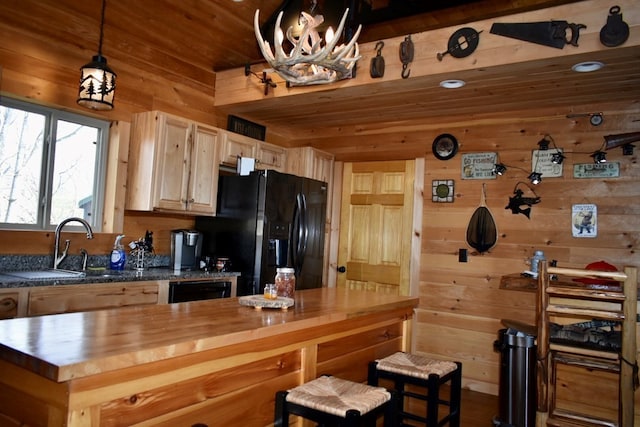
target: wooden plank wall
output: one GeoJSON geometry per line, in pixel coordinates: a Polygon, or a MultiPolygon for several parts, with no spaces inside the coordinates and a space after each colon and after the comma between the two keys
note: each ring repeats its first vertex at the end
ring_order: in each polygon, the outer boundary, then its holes
{"type": "MultiPolygon", "coordinates": [[[[590,126],[588,117],[568,119],[549,110],[504,112],[503,116],[481,121],[472,119],[435,130],[429,129],[428,135],[447,132],[456,136],[460,143],[460,153],[450,161],[441,161],[426,153],[425,187],[420,277],[420,306],[418,311],[415,342],[417,351],[464,361],[465,388],[497,394],[499,373],[499,354],[492,348],[503,318],[534,324],[535,295],[531,293],[498,289],[503,274],[518,273],[528,269],[528,260],[536,249],[543,250],[547,258],[557,260],[560,266],[583,267],[594,261],[604,260],[621,269],[626,265],[639,266],[638,245],[640,225],[638,198],[640,194],[640,170],[637,151],[631,156],[623,156],[621,147],[608,151],[607,160],[620,163],[620,177],[605,179],[573,179],[573,163],[592,163],[591,153],[602,147],[604,135],[640,131],[638,103],[604,102],[598,105],[576,106],[576,111],[606,111],[604,123],[598,127],[590,126]],[[533,206],[530,219],[505,208],[517,182],[528,182],[532,152],[545,134],[549,134],[566,155],[562,178],[547,178],[533,188],[542,201],[533,206]],[[490,252],[479,255],[466,242],[466,230],[473,212],[479,206],[482,183],[486,183],[487,205],[497,223],[498,243],[490,252]],[[498,152],[501,162],[524,170],[510,168],[504,176],[487,180],[461,180],[461,153],[498,152]],[[596,238],[573,238],[571,230],[571,214],[572,204],[594,203],[598,210],[598,234],[596,238]],[[455,203],[434,203],[430,201],[431,182],[436,179],[451,179],[455,181],[455,203]],[[458,251],[461,247],[469,251],[468,263],[458,263],[458,251]]],[[[533,196],[524,185],[525,196],[533,196]]]]}
{"type": "MultiPolygon", "coordinates": [[[[591,162],[590,153],[601,147],[603,135],[640,131],[640,102],[619,103],[613,96],[596,104],[573,106],[576,112],[604,111],[605,122],[599,127],[591,127],[587,118],[565,119],[564,110],[556,111],[551,98],[547,109],[530,109],[526,106],[499,114],[444,118],[440,123],[412,123],[405,126],[406,132],[390,133],[384,129],[367,136],[370,153],[363,146],[355,147],[351,135],[333,138],[330,146],[318,147],[327,151],[356,150],[360,159],[379,160],[425,158],[425,200],[423,216],[419,296],[420,302],[415,329],[416,351],[462,360],[465,388],[497,394],[499,357],[492,347],[504,317],[533,323],[534,295],[522,292],[499,290],[500,276],[527,269],[525,262],[536,249],[542,249],[548,258],[557,260],[561,266],[582,267],[593,261],[604,260],[620,268],[625,265],[640,266],[637,250],[640,226],[640,172],[637,162],[637,152],[632,156],[622,156],[620,148],[608,151],[608,160],[620,162],[621,177],[612,179],[573,179],[571,164],[591,162]],[[495,218],[499,233],[498,245],[485,255],[470,255],[467,263],[458,263],[458,248],[467,248],[465,233],[470,218],[480,201],[481,181],[461,180],[461,153],[496,151],[504,163],[530,170],[531,152],[544,134],[550,134],[567,155],[563,178],[546,179],[535,189],[543,201],[534,207],[530,219],[504,209],[517,181],[526,181],[526,173],[516,169],[495,180],[487,180],[487,204],[495,218]],[[598,237],[593,239],[571,238],[570,213],[573,203],[595,203],[598,207],[598,237]],[[460,142],[460,153],[450,161],[437,161],[431,153],[431,142],[439,133],[452,133],[460,142]],[[454,203],[431,203],[429,196],[433,179],[454,179],[456,199],[454,203]],[[377,147],[394,143],[398,150],[384,151],[382,159],[377,147]],[[404,151],[404,141],[423,141],[404,151]]],[[[0,25],[0,39],[12,41],[0,44],[0,63],[3,69],[1,85],[3,93],[79,111],[75,103],[78,64],[84,61],[71,45],[55,43],[51,34],[43,40],[19,23],[3,19],[0,25]]],[[[111,120],[130,121],[131,114],[154,109],[161,109],[196,120],[218,125],[213,116],[213,78],[197,84],[177,82],[175,77],[144,72],[135,88],[123,84],[118,90],[116,110],[100,115],[111,120]]],[[[190,217],[124,212],[124,233],[131,238],[138,238],[150,227],[155,233],[157,250],[168,254],[169,229],[191,226],[190,217]]],[[[0,231],[0,253],[52,253],[53,233],[41,232],[0,231]]],[[[114,234],[102,233],[86,246],[90,253],[109,253],[114,234]]],[[[133,65],[119,64],[117,71],[137,75],[140,70],[133,65]]]]}

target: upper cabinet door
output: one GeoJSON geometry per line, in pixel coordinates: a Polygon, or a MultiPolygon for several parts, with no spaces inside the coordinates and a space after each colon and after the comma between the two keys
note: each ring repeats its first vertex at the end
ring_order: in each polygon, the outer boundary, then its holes
{"type": "Polygon", "coordinates": [[[256,158],[256,145],[258,141],[249,137],[231,132],[226,131],[224,140],[221,145],[221,155],[220,162],[226,165],[235,167],[237,164],[238,157],[245,157],[256,158]]]}
{"type": "Polygon", "coordinates": [[[286,161],[287,151],[285,148],[263,142],[257,142],[257,149],[256,158],[257,162],[256,167],[258,169],[270,169],[284,172],[286,167],[286,161]]]}
{"type": "Polygon", "coordinates": [[[216,209],[220,135],[225,131],[179,117],[156,111],[134,115],[130,145],[126,208],[132,210],[150,211],[154,210],[213,215],[216,209]]]}
{"type": "Polygon", "coordinates": [[[216,210],[218,178],[218,151],[218,146],[219,130],[215,128],[199,125],[195,125],[191,150],[191,162],[189,182],[187,193],[187,201],[186,210],[195,213],[214,214],[216,210]]]}
{"type": "Polygon", "coordinates": [[[154,203],[154,208],[179,211],[185,210],[188,202],[187,195],[189,180],[191,136],[191,124],[188,120],[166,115],[160,115],[158,123],[159,141],[157,163],[155,168],[156,180],[154,203]]]}

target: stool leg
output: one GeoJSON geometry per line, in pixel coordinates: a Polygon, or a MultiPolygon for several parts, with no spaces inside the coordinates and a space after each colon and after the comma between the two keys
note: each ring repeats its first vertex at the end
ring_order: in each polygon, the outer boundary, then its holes
{"type": "Polygon", "coordinates": [[[457,368],[452,378],[451,383],[450,408],[452,415],[450,422],[450,427],[460,427],[461,407],[461,377],[462,365],[460,362],[456,362],[457,368]]]}
{"type": "Polygon", "coordinates": [[[377,361],[373,361],[368,363],[368,384],[374,386],[378,386],[377,361]]]}
{"type": "Polygon", "coordinates": [[[427,390],[428,394],[427,407],[427,427],[438,427],[438,418],[439,396],[439,375],[435,374],[430,374],[427,381],[427,390]]]}
{"type": "Polygon", "coordinates": [[[394,380],[394,387],[398,394],[397,401],[397,413],[398,425],[402,426],[404,422],[404,417],[402,413],[404,412],[405,390],[405,382],[397,375],[394,380]]]}
{"type": "Polygon", "coordinates": [[[384,427],[394,427],[398,426],[398,393],[394,390],[389,390],[391,397],[389,401],[386,405],[384,411],[384,427]]]}
{"type": "Polygon", "coordinates": [[[288,412],[285,408],[286,404],[286,397],[288,393],[287,391],[278,391],[276,393],[275,402],[274,427],[289,427],[289,416],[288,412]]]}

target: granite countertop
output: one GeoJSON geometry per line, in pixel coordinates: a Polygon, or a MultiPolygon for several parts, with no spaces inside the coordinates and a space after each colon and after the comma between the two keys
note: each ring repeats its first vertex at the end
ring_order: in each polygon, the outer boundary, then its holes
{"type": "MultiPolygon", "coordinates": [[[[14,255],[2,255],[0,259],[0,289],[10,288],[80,284],[165,280],[169,281],[190,280],[201,280],[210,278],[231,277],[241,276],[239,272],[209,272],[198,270],[190,270],[176,271],[168,267],[170,263],[169,256],[157,255],[149,257],[148,267],[141,271],[136,270],[131,261],[123,271],[110,270],[104,266],[108,265],[108,256],[89,256],[87,267],[83,275],[76,277],[28,279],[11,275],[12,272],[38,271],[51,271],[52,256],[14,255]]],[[[81,256],[73,255],[68,257],[60,267],[63,270],[78,272],[82,270],[81,256]]]]}
{"type": "Polygon", "coordinates": [[[115,271],[106,269],[104,270],[88,270],[85,276],[68,278],[46,279],[27,279],[10,275],[9,272],[0,272],[0,289],[26,287],[49,286],[79,284],[102,283],[163,280],[173,281],[182,280],[200,280],[209,278],[232,277],[240,276],[240,272],[207,272],[198,270],[188,271],[177,271],[164,267],[152,267],[142,271],[132,270],[115,271]]]}

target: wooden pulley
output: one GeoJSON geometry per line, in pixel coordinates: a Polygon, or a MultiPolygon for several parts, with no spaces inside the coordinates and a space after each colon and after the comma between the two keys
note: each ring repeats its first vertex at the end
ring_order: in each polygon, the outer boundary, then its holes
{"type": "Polygon", "coordinates": [[[376,44],[375,49],[377,52],[376,56],[371,59],[370,68],[370,74],[372,78],[380,78],[384,76],[385,66],[385,61],[381,54],[382,49],[384,46],[384,41],[380,41],[376,44]]]}
{"type": "Polygon", "coordinates": [[[411,39],[411,35],[407,35],[404,40],[400,45],[399,53],[400,59],[403,65],[401,75],[403,79],[408,78],[410,74],[410,70],[408,68],[409,63],[413,61],[414,55],[414,45],[411,39]]]}

